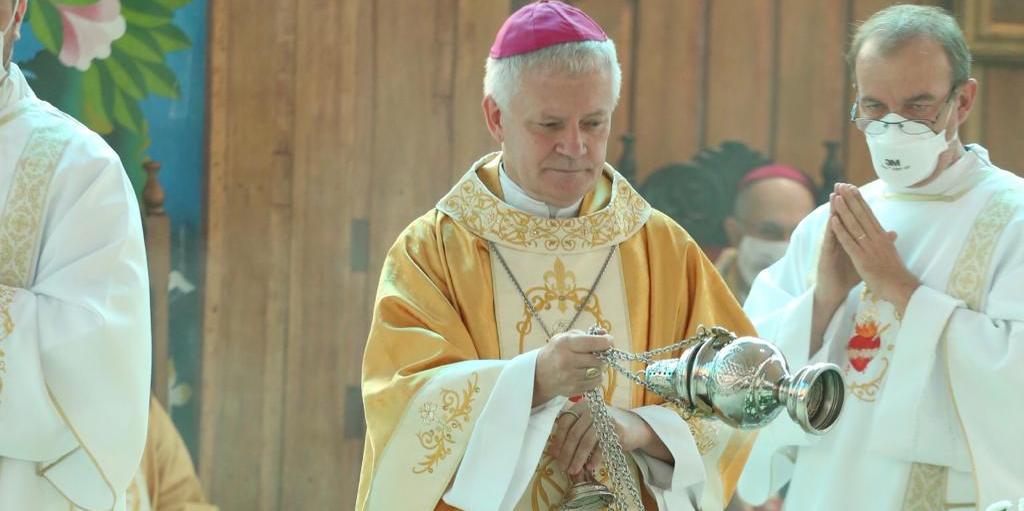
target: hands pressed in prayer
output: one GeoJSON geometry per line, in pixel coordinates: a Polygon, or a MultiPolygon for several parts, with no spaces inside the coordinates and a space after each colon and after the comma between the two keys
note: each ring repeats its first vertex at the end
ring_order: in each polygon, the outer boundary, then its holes
{"type": "Polygon", "coordinates": [[[896,233],[884,230],[856,187],[846,183],[837,183],[830,197],[829,219],[824,237],[818,262],[812,323],[810,356],[817,352],[823,341],[822,337],[829,320],[852,288],[862,281],[881,298],[892,303],[899,314],[903,314],[911,296],[919,284],[917,278],[909,272],[895,248],[896,233]]]}
{"type": "MultiPolygon", "coordinates": [[[[572,477],[577,478],[586,471],[587,475],[599,466],[603,460],[603,454],[598,441],[597,432],[586,398],[580,400],[562,412],[556,420],[555,427],[549,439],[547,453],[558,461],[558,466],[572,477]]],[[[636,413],[608,405],[608,411],[624,452],[650,448],[653,441],[663,446],[649,425],[636,413]]]]}
{"type": "Polygon", "coordinates": [[[539,351],[536,363],[533,402],[534,406],[544,403],[556,396],[569,396],[578,395],[601,385],[604,363],[593,353],[609,350],[613,345],[609,335],[590,335],[578,330],[572,330],[555,336],[539,351]]]}
{"type": "Polygon", "coordinates": [[[859,275],[869,289],[882,299],[893,304],[898,314],[903,314],[912,294],[921,283],[907,268],[895,247],[896,232],[884,230],[856,187],[848,184],[837,184],[832,202],[834,214],[829,221],[829,231],[833,233],[859,275]]]}
{"type": "MultiPolygon", "coordinates": [[[[815,296],[816,304],[820,303],[832,312],[845,298],[851,289],[859,283],[862,279],[848,254],[839,241],[833,228],[830,224],[825,232],[818,263],[815,296]]],[[[830,222],[837,217],[836,203],[837,193],[832,193],[830,197],[830,222]]]]}
{"type": "Polygon", "coordinates": [[[848,254],[839,241],[831,224],[832,219],[837,218],[836,201],[840,184],[836,184],[835,190],[830,196],[829,223],[826,227],[816,271],[811,337],[810,356],[817,352],[823,341],[822,337],[829,320],[852,288],[858,284],[862,279],[848,254]]]}

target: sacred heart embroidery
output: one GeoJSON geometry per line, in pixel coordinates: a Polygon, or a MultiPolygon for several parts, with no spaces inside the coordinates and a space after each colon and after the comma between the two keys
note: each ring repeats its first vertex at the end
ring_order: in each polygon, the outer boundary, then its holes
{"type": "Polygon", "coordinates": [[[888,326],[887,325],[881,329],[876,321],[869,320],[862,323],[858,322],[855,327],[855,334],[849,341],[847,349],[847,353],[850,364],[857,372],[863,373],[867,366],[876,355],[881,345],[881,335],[888,326]]]}

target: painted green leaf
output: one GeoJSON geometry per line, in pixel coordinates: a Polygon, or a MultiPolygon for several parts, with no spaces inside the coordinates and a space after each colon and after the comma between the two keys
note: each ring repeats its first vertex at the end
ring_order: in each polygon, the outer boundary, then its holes
{"type": "Polygon", "coordinates": [[[116,88],[122,91],[135,100],[142,100],[145,96],[144,86],[140,77],[135,74],[131,73],[127,66],[130,61],[121,56],[118,51],[113,51],[110,57],[101,62],[110,73],[116,88]]]}
{"type": "Polygon", "coordinates": [[[143,114],[134,101],[119,90],[114,90],[113,113],[114,120],[120,125],[131,132],[135,133],[139,133],[144,121],[143,114]]]}
{"type": "Polygon", "coordinates": [[[54,4],[76,6],[80,6],[91,5],[99,2],[101,0],[47,0],[54,4]]]}
{"type": "Polygon", "coordinates": [[[147,62],[156,63],[163,62],[163,54],[154,38],[145,31],[134,26],[130,26],[124,35],[113,43],[113,47],[129,57],[135,59],[147,62]]]}
{"type": "Polygon", "coordinates": [[[63,43],[63,28],[61,16],[56,7],[47,0],[29,1],[29,21],[33,32],[44,48],[54,54],[58,54],[63,43]]]}
{"type": "Polygon", "coordinates": [[[160,48],[165,53],[187,49],[192,46],[190,39],[183,31],[173,24],[167,24],[154,29],[149,32],[156,41],[160,48]]]}
{"type": "Polygon", "coordinates": [[[168,9],[174,10],[179,9],[187,5],[194,0],[156,0],[156,4],[157,3],[161,5],[168,9]]]}
{"type": "Polygon", "coordinates": [[[149,92],[164,97],[174,99],[178,99],[180,95],[180,89],[177,79],[172,70],[162,63],[156,64],[149,64],[140,62],[137,67],[149,92]]]}
{"type": "Polygon", "coordinates": [[[113,124],[108,113],[103,97],[103,93],[101,72],[98,66],[92,66],[82,74],[82,104],[83,121],[89,128],[103,135],[109,134],[113,129],[113,124]]]}
{"type": "Polygon", "coordinates": [[[122,14],[125,18],[128,25],[135,25],[144,28],[154,28],[169,24],[172,20],[172,11],[151,1],[142,2],[125,0],[122,4],[122,14]]]}

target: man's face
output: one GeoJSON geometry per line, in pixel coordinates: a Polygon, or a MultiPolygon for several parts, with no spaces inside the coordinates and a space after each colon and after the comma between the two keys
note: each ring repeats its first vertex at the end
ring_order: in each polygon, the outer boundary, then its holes
{"type": "Polygon", "coordinates": [[[610,73],[606,71],[596,71],[575,75],[564,72],[548,72],[534,70],[525,72],[518,91],[506,109],[502,109],[489,97],[485,98],[483,106],[492,135],[502,145],[505,170],[513,180],[534,198],[555,206],[566,207],[576,202],[592,188],[603,170],[612,114],[615,104],[610,73]]]}
{"type": "MultiPolygon", "coordinates": [[[[904,43],[888,53],[882,51],[875,40],[869,39],[860,50],[856,60],[856,76],[858,96],[858,116],[879,119],[890,113],[896,113],[909,120],[921,120],[936,133],[946,130],[946,138],[951,139],[955,136],[959,125],[965,120],[970,110],[976,84],[973,79],[953,90],[951,67],[949,60],[941,44],[929,38],[919,37],[904,43]]],[[[943,168],[949,164],[957,151],[957,146],[952,145],[940,158],[938,168],[943,168]]]]}
{"type": "Polygon", "coordinates": [[[779,178],[769,178],[756,181],[740,193],[737,199],[744,201],[742,218],[730,218],[726,225],[728,235],[733,246],[737,246],[743,237],[750,236],[769,241],[789,241],[791,235],[801,220],[813,211],[815,205],[814,200],[809,190],[801,184],[789,179],[779,178]]]}

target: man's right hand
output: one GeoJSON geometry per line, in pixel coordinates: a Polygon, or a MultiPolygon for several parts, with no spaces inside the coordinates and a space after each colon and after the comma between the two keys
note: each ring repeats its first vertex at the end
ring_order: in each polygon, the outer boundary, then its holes
{"type": "Polygon", "coordinates": [[[835,311],[842,303],[852,288],[859,283],[861,279],[849,256],[839,242],[831,227],[831,219],[836,216],[835,203],[838,194],[834,191],[830,196],[829,222],[827,223],[816,272],[816,281],[814,295],[809,356],[811,358],[822,346],[824,332],[835,311]]]}
{"type": "MultiPolygon", "coordinates": [[[[827,311],[830,315],[845,299],[851,289],[859,283],[861,279],[850,257],[842,247],[832,229],[827,226],[818,263],[815,293],[815,305],[831,306],[831,310],[827,311]]],[[[836,215],[834,202],[838,195],[833,192],[830,196],[830,207],[829,216],[830,220],[836,215]]]]}
{"type": "Polygon", "coordinates": [[[557,396],[568,396],[579,395],[600,385],[604,371],[604,364],[594,353],[612,348],[611,335],[589,335],[576,329],[554,336],[539,352],[536,363],[533,399],[534,406],[544,403],[557,396]]]}
{"type": "MultiPolygon", "coordinates": [[[[840,244],[831,226],[832,219],[837,216],[835,200],[840,196],[834,191],[830,196],[829,222],[827,224],[816,272],[816,283],[815,287],[809,356],[813,356],[821,347],[825,330],[836,310],[845,300],[851,289],[860,283],[862,279],[848,254],[840,244]]],[[[895,239],[895,233],[889,233],[890,238],[895,239]]]]}

